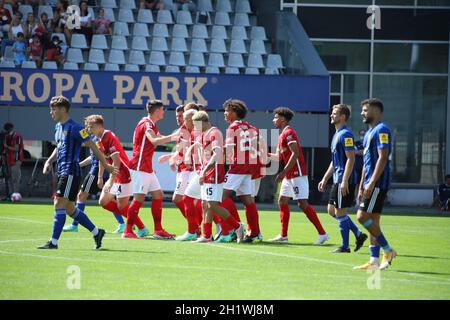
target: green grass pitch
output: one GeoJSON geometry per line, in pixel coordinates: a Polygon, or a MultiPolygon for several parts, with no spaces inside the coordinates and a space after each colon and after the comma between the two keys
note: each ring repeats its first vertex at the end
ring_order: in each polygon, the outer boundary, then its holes
{"type": "MultiPolygon", "coordinates": [[[[81,227],[78,233],[63,233],[57,250],[37,250],[36,246],[43,244],[51,235],[53,216],[52,205],[22,204],[0,204],[0,299],[228,299],[450,299],[450,219],[446,217],[386,215],[382,218],[384,233],[399,255],[388,270],[380,272],[371,272],[352,270],[352,266],[368,262],[368,249],[367,244],[357,253],[335,255],[329,252],[341,242],[337,222],[326,214],[318,214],[331,238],[325,245],[317,247],[312,245],[316,237],[316,232],[303,213],[292,211],[289,238],[291,243],[287,245],[264,243],[256,244],[201,244],[145,239],[120,239],[119,235],[108,233],[104,238],[102,250],[96,251],[92,249],[94,243],[90,233],[81,227]],[[73,276],[71,265],[79,271],[79,289],[73,289],[73,276]]],[[[260,211],[260,223],[265,240],[279,233],[279,217],[277,211],[260,211]]],[[[185,231],[186,223],[179,212],[172,208],[163,208],[163,224],[168,231],[180,234],[185,231]]],[[[86,212],[95,223],[110,232],[115,228],[116,222],[111,214],[96,206],[86,206],[86,212]]],[[[153,226],[148,203],[139,211],[144,222],[151,230],[153,226]]],[[[245,219],[244,213],[240,211],[241,217],[245,219]]],[[[355,238],[351,235],[352,245],[355,238]]]]}

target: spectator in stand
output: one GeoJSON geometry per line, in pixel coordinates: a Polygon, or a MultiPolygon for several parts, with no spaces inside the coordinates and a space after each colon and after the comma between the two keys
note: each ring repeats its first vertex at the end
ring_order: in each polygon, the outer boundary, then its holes
{"type": "Polygon", "coordinates": [[[14,44],[18,33],[20,32],[24,34],[25,30],[24,26],[25,25],[21,24],[22,14],[18,11],[14,17],[14,18],[9,26],[8,34],[8,38],[4,38],[2,39],[0,56],[4,56],[4,54],[6,46],[9,46],[14,44]]]}
{"type": "MultiPolygon", "coordinates": [[[[25,4],[30,5],[34,8],[38,7],[39,5],[43,4],[43,1],[41,0],[24,0],[25,4]]],[[[20,2],[22,1],[17,1],[20,2]]]]}
{"type": "Polygon", "coordinates": [[[110,20],[104,17],[104,9],[100,6],[98,13],[98,15],[94,22],[95,30],[95,34],[101,34],[112,35],[111,23],[110,20]]]}
{"type": "Polygon", "coordinates": [[[11,23],[12,18],[10,13],[8,9],[4,8],[4,6],[5,0],[1,0],[0,5],[0,37],[1,39],[4,35],[3,34],[4,32],[6,37],[8,30],[9,32],[9,27],[11,23]]]}
{"type": "Polygon", "coordinates": [[[92,21],[92,17],[88,10],[88,5],[87,1],[81,1],[79,6],[80,8],[80,21],[81,29],[77,29],[75,28],[71,30],[66,26],[65,31],[66,36],[70,42],[70,40],[73,32],[86,35],[85,36],[87,41],[89,45],[90,43],[92,38],[93,32],[92,21]]]}
{"type": "Polygon", "coordinates": [[[32,41],[29,45],[27,50],[29,58],[31,61],[35,61],[35,62],[38,68],[42,67],[42,63],[44,46],[43,45],[40,38],[37,34],[35,34],[32,39],[32,41]]]}
{"type": "Polygon", "coordinates": [[[183,10],[195,11],[196,10],[196,6],[194,2],[191,0],[174,0],[173,3],[173,9],[174,11],[183,10]]]}
{"type": "Polygon", "coordinates": [[[34,16],[33,13],[28,13],[26,21],[24,26],[25,28],[24,33],[25,37],[27,40],[31,40],[33,36],[34,36],[39,25],[34,16]]]}
{"type": "Polygon", "coordinates": [[[53,36],[51,41],[48,47],[45,51],[45,60],[48,61],[55,61],[61,67],[64,62],[64,58],[62,54],[62,50],[60,45],[62,41],[57,37],[59,36],[53,36]]]}
{"type": "Polygon", "coordinates": [[[14,63],[16,67],[20,67],[21,66],[23,62],[27,60],[26,57],[27,46],[25,41],[24,40],[24,34],[20,31],[17,35],[16,40],[13,45],[13,49],[12,50],[14,53],[14,63]]]}
{"type": "Polygon", "coordinates": [[[141,8],[145,9],[156,10],[163,10],[164,8],[164,4],[162,0],[141,0],[141,8]]]}
{"type": "Polygon", "coordinates": [[[48,18],[48,14],[44,12],[41,14],[41,18],[39,22],[38,27],[36,30],[35,34],[39,36],[42,43],[44,47],[48,47],[50,40],[50,36],[52,32],[52,27],[51,22],[48,18]]]}
{"type": "Polygon", "coordinates": [[[69,5],[67,0],[58,0],[54,12],[54,16],[51,23],[52,23],[52,27],[56,33],[63,33],[67,17],[67,9],[69,5]]]}
{"type": "Polygon", "coordinates": [[[47,5],[48,5],[54,8],[57,6],[57,0],[44,0],[44,4],[47,5]]]}
{"type": "Polygon", "coordinates": [[[6,134],[4,145],[7,163],[10,169],[12,186],[12,193],[19,193],[20,191],[21,169],[21,165],[24,158],[24,148],[22,135],[18,132],[14,130],[14,125],[11,123],[6,123],[4,126],[4,130],[6,134]]]}
{"type": "Polygon", "coordinates": [[[437,192],[439,205],[441,211],[450,211],[450,174],[445,175],[445,181],[443,184],[439,185],[437,192]]]}

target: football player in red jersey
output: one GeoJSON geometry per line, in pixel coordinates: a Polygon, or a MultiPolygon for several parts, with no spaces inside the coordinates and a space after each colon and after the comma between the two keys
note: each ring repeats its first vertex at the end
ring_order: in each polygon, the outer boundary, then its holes
{"type": "Polygon", "coordinates": [[[132,157],[130,161],[130,171],[132,182],[134,196],[127,213],[127,223],[125,231],[122,236],[125,238],[134,238],[138,237],[132,232],[132,227],[135,223],[135,219],[145,199],[146,194],[150,193],[152,198],[151,205],[151,211],[154,223],[154,231],[153,238],[158,239],[172,239],[175,235],[171,234],[164,230],[161,223],[162,213],[162,204],[163,194],[157,177],[153,171],[152,163],[152,159],[154,152],[156,146],[164,144],[171,141],[176,141],[178,137],[178,131],[168,136],[164,136],[160,134],[156,126],[156,122],[164,118],[164,106],[161,100],[149,100],[146,106],[147,116],[142,118],[137,125],[134,132],[132,157]]]}
{"type": "Polygon", "coordinates": [[[273,121],[275,128],[282,130],[278,140],[277,152],[275,154],[269,153],[270,158],[277,161],[281,158],[284,164],[284,168],[276,177],[276,182],[282,182],[278,202],[280,210],[281,233],[269,241],[284,242],[288,242],[288,229],[290,214],[288,202],[290,197],[297,201],[298,205],[317,229],[319,235],[315,243],[317,245],[324,243],[329,237],[323,228],[316,213],[307,200],[309,196],[309,184],[307,174],[307,169],[299,139],[295,131],[289,124],[290,120],[294,117],[294,112],[288,108],[280,107],[273,110],[274,116],[273,121]]]}
{"type": "MultiPolygon", "coordinates": [[[[248,110],[244,102],[234,99],[230,99],[224,102],[224,116],[226,121],[230,124],[226,133],[226,157],[229,168],[225,179],[222,205],[239,221],[237,209],[231,197],[234,191],[245,207],[245,211],[248,225],[249,233],[246,237],[245,242],[257,242],[262,240],[259,227],[258,212],[253,196],[254,190],[254,183],[251,178],[255,173],[258,161],[257,150],[258,130],[254,127],[244,120],[248,110]]],[[[228,233],[226,228],[222,227],[222,235],[217,240],[217,242],[230,242],[231,238],[228,233]]]]}
{"type": "Polygon", "coordinates": [[[223,150],[223,138],[221,133],[217,128],[212,126],[209,120],[207,113],[203,111],[199,111],[193,117],[193,121],[200,121],[202,129],[201,139],[203,168],[199,176],[199,182],[201,186],[201,194],[202,200],[205,204],[205,212],[202,227],[202,236],[196,242],[212,242],[212,228],[213,214],[219,215],[224,224],[236,232],[238,243],[242,241],[244,237],[244,226],[240,223],[224,208],[220,204],[223,193],[223,185],[225,173],[224,171],[223,150]]]}
{"type": "MultiPolygon", "coordinates": [[[[128,205],[128,201],[133,192],[132,188],[131,179],[129,171],[129,161],[120,141],[116,135],[111,131],[104,128],[104,118],[100,115],[91,115],[85,118],[85,125],[88,132],[96,137],[95,141],[100,150],[105,156],[107,163],[111,164],[120,169],[119,173],[110,175],[108,181],[103,186],[101,195],[98,203],[105,209],[113,213],[118,213],[127,218],[128,205]]],[[[137,235],[141,237],[149,235],[149,231],[138,217],[135,222],[139,230],[137,235]]],[[[99,168],[99,175],[98,181],[101,186],[103,183],[103,173],[104,169],[100,163],[99,168]]]]}

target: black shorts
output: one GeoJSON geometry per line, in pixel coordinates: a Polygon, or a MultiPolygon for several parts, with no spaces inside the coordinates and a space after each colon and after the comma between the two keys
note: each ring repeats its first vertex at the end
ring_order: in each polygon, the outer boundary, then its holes
{"type": "Polygon", "coordinates": [[[96,195],[100,190],[97,185],[98,177],[99,176],[95,175],[88,174],[84,179],[83,183],[82,183],[80,191],[85,192],[91,195],[96,195]]]}
{"type": "Polygon", "coordinates": [[[74,202],[76,201],[77,195],[79,190],[81,178],[80,176],[76,176],[70,175],[68,176],[60,176],[58,177],[57,186],[56,196],[59,197],[69,199],[69,201],[74,202]]]}
{"type": "Polygon", "coordinates": [[[329,204],[334,206],[335,208],[340,209],[352,207],[354,202],[355,196],[355,190],[356,186],[354,185],[349,185],[348,190],[349,188],[349,192],[346,196],[342,196],[342,194],[339,188],[340,184],[333,184],[332,188],[331,189],[329,200],[329,204]]]}
{"type": "Polygon", "coordinates": [[[370,198],[366,198],[363,196],[360,204],[359,209],[364,212],[371,213],[376,213],[380,214],[382,212],[384,201],[387,195],[388,189],[386,189],[374,188],[374,189],[370,198]]]}

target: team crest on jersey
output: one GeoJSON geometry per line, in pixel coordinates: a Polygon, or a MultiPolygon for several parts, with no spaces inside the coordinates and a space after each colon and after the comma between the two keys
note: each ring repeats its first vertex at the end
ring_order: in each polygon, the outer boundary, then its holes
{"type": "Polygon", "coordinates": [[[380,143],[384,144],[388,144],[389,142],[389,135],[386,133],[380,133],[379,136],[380,143]]]}
{"type": "Polygon", "coordinates": [[[354,146],[353,139],[354,138],[348,137],[350,138],[345,138],[344,143],[346,148],[347,147],[352,147],[354,146]]]}
{"type": "Polygon", "coordinates": [[[79,131],[80,134],[83,139],[86,139],[89,135],[86,130],[87,129],[83,129],[79,131]]]}

